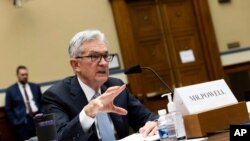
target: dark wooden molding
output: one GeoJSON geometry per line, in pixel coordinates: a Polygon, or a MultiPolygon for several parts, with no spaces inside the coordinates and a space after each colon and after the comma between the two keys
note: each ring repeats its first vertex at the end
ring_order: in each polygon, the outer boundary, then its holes
{"type": "Polygon", "coordinates": [[[206,62],[211,73],[209,74],[213,80],[220,79],[224,77],[223,69],[222,64],[220,58],[219,48],[218,47],[214,29],[211,17],[209,6],[207,0],[193,0],[193,2],[196,8],[197,19],[199,20],[199,25],[201,37],[203,41],[203,43],[202,41],[205,51],[206,49],[207,54],[206,58],[206,62]]]}
{"type": "Polygon", "coordinates": [[[12,128],[9,123],[5,114],[5,109],[4,107],[0,107],[0,141],[15,141],[15,135],[12,128]]]}

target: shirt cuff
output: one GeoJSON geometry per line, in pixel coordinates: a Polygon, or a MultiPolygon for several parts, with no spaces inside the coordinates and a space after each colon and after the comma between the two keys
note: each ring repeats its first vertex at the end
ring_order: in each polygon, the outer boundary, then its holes
{"type": "Polygon", "coordinates": [[[88,132],[88,131],[95,121],[95,118],[90,117],[86,115],[85,110],[84,108],[80,113],[79,116],[79,120],[82,127],[84,131],[84,132],[88,132]]]}

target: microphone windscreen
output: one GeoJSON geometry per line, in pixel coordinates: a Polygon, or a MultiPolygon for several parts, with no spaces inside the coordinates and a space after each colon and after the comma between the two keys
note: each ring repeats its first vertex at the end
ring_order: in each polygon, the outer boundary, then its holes
{"type": "Polygon", "coordinates": [[[142,72],[142,70],[140,66],[141,65],[137,65],[133,66],[125,70],[124,73],[127,74],[140,73],[142,72]]]}

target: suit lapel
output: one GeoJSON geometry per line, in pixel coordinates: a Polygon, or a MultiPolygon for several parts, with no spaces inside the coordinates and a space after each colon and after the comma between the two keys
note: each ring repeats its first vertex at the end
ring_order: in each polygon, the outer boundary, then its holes
{"type": "Polygon", "coordinates": [[[32,94],[34,99],[35,99],[35,103],[37,98],[38,93],[34,86],[35,85],[33,85],[30,83],[28,83],[30,87],[31,93],[32,94]]]}
{"type": "Polygon", "coordinates": [[[82,110],[83,107],[88,104],[88,101],[78,81],[76,76],[74,77],[73,77],[70,86],[71,84],[70,88],[71,88],[70,92],[71,96],[74,101],[75,105],[79,105],[77,107],[79,111],[82,110]]]}
{"type": "Polygon", "coordinates": [[[101,88],[101,94],[105,92],[107,90],[107,86],[106,85],[102,85],[101,88]]]}
{"type": "Polygon", "coordinates": [[[16,83],[14,87],[14,90],[13,97],[15,97],[15,99],[19,99],[17,100],[21,102],[21,105],[17,107],[16,108],[15,110],[19,109],[17,110],[20,111],[24,111],[22,112],[17,112],[20,114],[16,116],[18,116],[23,119],[25,118],[26,114],[25,115],[26,111],[26,108],[25,103],[23,99],[23,97],[21,93],[21,89],[20,91],[18,84],[16,83]]]}
{"type": "Polygon", "coordinates": [[[19,87],[17,83],[15,85],[15,89],[16,93],[18,93],[21,97],[22,93],[21,95],[21,89],[20,91],[19,87]]]}
{"type": "MultiPolygon", "coordinates": [[[[20,97],[18,98],[23,99],[21,92],[21,90],[19,88],[18,84],[16,82],[14,89],[15,87],[15,94],[16,92],[15,96],[20,97]]],[[[23,103],[24,105],[24,101],[22,99],[23,103]]]]}

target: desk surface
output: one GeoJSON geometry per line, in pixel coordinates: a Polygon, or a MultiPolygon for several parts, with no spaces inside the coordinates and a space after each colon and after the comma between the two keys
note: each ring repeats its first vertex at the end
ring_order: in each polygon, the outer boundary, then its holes
{"type": "Polygon", "coordinates": [[[212,135],[208,137],[208,141],[229,141],[230,140],[230,136],[229,132],[223,132],[225,133],[220,133],[212,135]]]}

